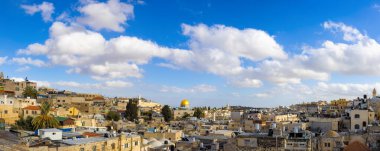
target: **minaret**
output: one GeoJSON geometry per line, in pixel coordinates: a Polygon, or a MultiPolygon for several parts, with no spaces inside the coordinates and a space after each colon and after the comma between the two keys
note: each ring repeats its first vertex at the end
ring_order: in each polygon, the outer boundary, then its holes
{"type": "Polygon", "coordinates": [[[372,92],[373,97],[374,99],[377,95],[376,88],[374,88],[372,92]]]}

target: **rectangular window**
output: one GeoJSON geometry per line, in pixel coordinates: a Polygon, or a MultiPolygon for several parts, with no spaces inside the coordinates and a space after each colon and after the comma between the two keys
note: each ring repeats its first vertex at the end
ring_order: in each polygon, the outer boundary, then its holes
{"type": "Polygon", "coordinates": [[[128,148],[129,146],[129,144],[127,142],[124,146],[124,148],[128,148]]]}
{"type": "Polygon", "coordinates": [[[4,114],[8,114],[8,111],[6,110],[4,110],[4,114]]]}
{"type": "Polygon", "coordinates": [[[102,151],[105,151],[105,146],[106,145],[102,144],[102,151]]]}
{"type": "Polygon", "coordinates": [[[359,114],[355,114],[355,118],[360,118],[360,115],[359,114]]]}
{"type": "Polygon", "coordinates": [[[139,142],[137,140],[135,143],[135,146],[138,146],[139,142]]]}

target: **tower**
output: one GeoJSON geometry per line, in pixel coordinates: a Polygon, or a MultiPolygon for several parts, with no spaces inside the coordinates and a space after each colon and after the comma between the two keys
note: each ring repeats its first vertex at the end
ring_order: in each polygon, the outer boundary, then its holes
{"type": "Polygon", "coordinates": [[[376,88],[374,88],[372,92],[373,98],[377,96],[376,88]]]}

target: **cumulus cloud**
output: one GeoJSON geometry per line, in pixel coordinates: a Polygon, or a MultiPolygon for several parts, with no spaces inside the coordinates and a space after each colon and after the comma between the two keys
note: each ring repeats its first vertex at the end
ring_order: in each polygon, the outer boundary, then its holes
{"type": "Polygon", "coordinates": [[[106,3],[93,1],[88,2],[84,2],[87,4],[78,9],[79,12],[83,15],[77,19],[77,22],[88,26],[96,30],[100,30],[104,29],[112,31],[121,32],[122,32],[126,29],[124,27],[126,23],[126,21],[133,18],[133,5],[121,2],[118,0],[110,0],[106,3]]]}
{"type": "Polygon", "coordinates": [[[33,59],[29,57],[28,58],[22,57],[20,58],[12,58],[12,60],[11,61],[20,65],[33,65],[39,67],[46,66],[46,63],[44,61],[37,59],[33,59]]]}
{"type": "Polygon", "coordinates": [[[54,5],[52,3],[46,2],[42,2],[41,4],[37,5],[38,4],[28,5],[21,5],[21,8],[23,8],[27,14],[32,15],[34,15],[36,13],[41,12],[42,17],[45,22],[50,21],[52,21],[52,17],[51,17],[54,12],[54,5]]]}
{"type": "Polygon", "coordinates": [[[132,77],[138,78],[142,77],[142,69],[140,69],[138,65],[146,64],[154,57],[166,58],[172,55],[172,52],[183,51],[178,49],[172,49],[160,46],[153,42],[147,40],[143,40],[135,37],[121,36],[107,40],[99,33],[85,29],[83,27],[72,25],[68,25],[61,22],[54,22],[50,29],[50,38],[43,44],[39,44],[37,43],[29,45],[26,49],[21,49],[17,52],[20,54],[37,55],[45,54],[52,64],[61,65],[72,67],[68,72],[71,73],[78,73],[89,74],[96,79],[114,79],[132,77]]]}
{"type": "Polygon", "coordinates": [[[366,35],[362,34],[359,30],[353,27],[341,23],[329,22],[325,22],[324,26],[327,30],[331,30],[337,33],[342,33],[344,42],[339,43],[327,40],[319,47],[314,48],[310,47],[305,47],[304,52],[301,56],[305,58],[300,63],[316,71],[321,71],[331,73],[353,74],[360,75],[380,75],[380,62],[378,58],[380,57],[380,44],[376,40],[371,38],[366,35]]]}
{"type": "Polygon", "coordinates": [[[190,88],[184,88],[173,86],[163,86],[160,90],[161,92],[178,93],[195,93],[200,92],[204,93],[209,92],[213,92],[217,91],[216,87],[215,87],[211,85],[203,84],[199,84],[201,85],[197,85],[190,88]]]}
{"type": "Polygon", "coordinates": [[[273,37],[263,31],[249,28],[242,30],[232,27],[221,25],[208,26],[203,24],[194,25],[194,26],[183,24],[182,27],[184,35],[189,37],[189,47],[190,51],[186,52],[188,54],[181,54],[181,57],[177,57],[173,59],[174,64],[195,70],[200,70],[223,76],[241,74],[246,68],[242,66],[241,57],[252,61],[259,61],[268,58],[286,59],[287,55],[279,44],[275,41],[273,37]]]}

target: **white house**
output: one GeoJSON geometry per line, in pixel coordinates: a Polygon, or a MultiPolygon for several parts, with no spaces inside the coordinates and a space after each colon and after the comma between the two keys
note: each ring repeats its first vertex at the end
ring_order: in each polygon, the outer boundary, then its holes
{"type": "Polygon", "coordinates": [[[62,140],[62,130],[56,129],[57,128],[53,128],[51,129],[39,129],[38,132],[38,136],[41,138],[49,138],[51,140],[62,140]]]}

